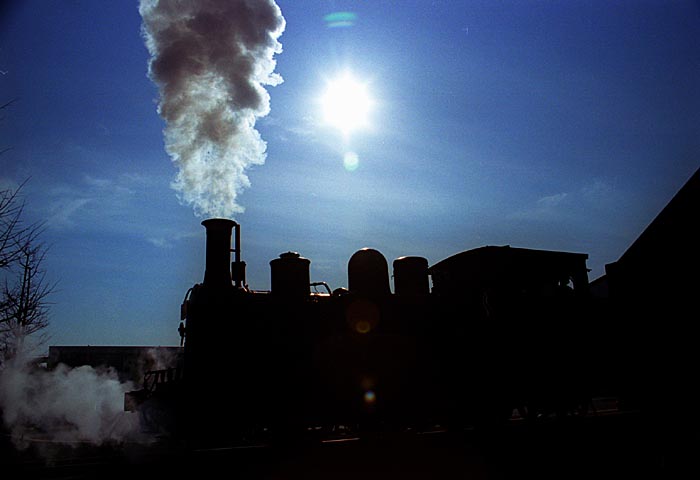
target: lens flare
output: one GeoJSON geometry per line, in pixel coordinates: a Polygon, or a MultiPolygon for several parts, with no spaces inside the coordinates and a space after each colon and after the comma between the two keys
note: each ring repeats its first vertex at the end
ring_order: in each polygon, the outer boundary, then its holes
{"type": "Polygon", "coordinates": [[[325,15],[323,18],[328,28],[335,28],[352,27],[355,23],[357,16],[355,13],[351,12],[339,11],[340,12],[335,12],[325,15]]]}
{"type": "Polygon", "coordinates": [[[376,395],[374,391],[370,390],[369,390],[364,393],[364,400],[366,404],[371,405],[375,403],[376,401],[376,395]]]}
{"type": "Polygon", "coordinates": [[[366,320],[360,320],[355,323],[355,329],[358,333],[365,334],[370,332],[371,328],[371,323],[366,320]]]}
{"type": "Polygon", "coordinates": [[[354,152],[345,152],[343,159],[343,163],[344,167],[347,171],[352,172],[358,168],[359,164],[359,159],[358,155],[354,152]]]}
{"type": "Polygon", "coordinates": [[[377,326],[380,320],[380,312],[376,305],[369,301],[362,299],[358,299],[348,306],[345,313],[347,322],[352,331],[361,334],[367,334],[376,329],[377,326]]]}

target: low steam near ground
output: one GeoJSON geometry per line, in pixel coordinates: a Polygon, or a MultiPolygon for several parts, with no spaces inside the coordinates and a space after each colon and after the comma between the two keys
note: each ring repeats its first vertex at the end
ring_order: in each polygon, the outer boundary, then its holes
{"type": "MultiPolygon", "coordinates": [[[[74,368],[61,364],[50,370],[39,367],[23,359],[14,359],[3,364],[0,370],[0,411],[5,430],[9,432],[13,441],[18,448],[24,448],[33,440],[51,441],[64,443],[83,442],[99,445],[108,443],[137,442],[148,442],[151,438],[141,432],[138,414],[124,411],[124,393],[142,387],[130,381],[120,381],[118,374],[113,368],[105,367],[94,368],[86,365],[74,368]]],[[[172,365],[174,360],[152,348],[139,361],[139,379],[146,370],[162,369],[172,365]]]]}
{"type": "Polygon", "coordinates": [[[71,368],[61,365],[50,371],[38,369],[22,362],[13,361],[0,372],[0,406],[5,424],[17,446],[21,447],[34,436],[61,442],[88,442],[96,444],[124,441],[138,432],[138,418],[124,411],[124,392],[134,389],[131,382],[121,383],[113,369],[99,371],[89,366],[71,368]]]}

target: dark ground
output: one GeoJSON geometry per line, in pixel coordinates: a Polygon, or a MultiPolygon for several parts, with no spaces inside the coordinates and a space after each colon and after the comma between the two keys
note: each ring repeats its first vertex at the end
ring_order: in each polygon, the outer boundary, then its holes
{"type": "MultiPolygon", "coordinates": [[[[147,446],[131,444],[112,446],[65,445],[35,441],[21,452],[12,448],[9,437],[2,438],[2,474],[13,473],[19,478],[84,479],[157,477],[195,475],[199,478],[311,479],[440,478],[496,479],[517,478],[588,478],[592,479],[663,478],[698,478],[696,442],[677,436],[667,438],[638,412],[573,418],[540,420],[534,423],[515,421],[489,431],[467,429],[461,432],[377,433],[346,437],[344,441],[322,442],[296,441],[274,446],[261,445],[230,447],[189,448],[169,446],[163,441],[147,446]]],[[[694,432],[688,438],[698,438],[694,432]]]]}

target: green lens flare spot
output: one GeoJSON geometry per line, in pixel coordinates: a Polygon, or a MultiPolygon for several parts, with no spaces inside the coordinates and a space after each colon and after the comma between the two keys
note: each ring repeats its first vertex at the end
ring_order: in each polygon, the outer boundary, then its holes
{"type": "Polygon", "coordinates": [[[356,14],[352,12],[334,12],[324,16],[323,18],[328,28],[338,28],[349,27],[353,26],[357,18],[356,14]]]}

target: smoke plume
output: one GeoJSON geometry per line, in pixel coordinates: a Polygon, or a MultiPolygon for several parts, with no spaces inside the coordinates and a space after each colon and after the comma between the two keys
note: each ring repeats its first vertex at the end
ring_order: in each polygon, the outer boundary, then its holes
{"type": "Polygon", "coordinates": [[[89,366],[70,368],[60,364],[55,370],[43,370],[18,360],[13,360],[4,364],[0,374],[0,409],[5,425],[10,431],[18,447],[24,447],[33,437],[59,442],[86,442],[98,444],[131,440],[139,434],[138,416],[124,411],[124,393],[132,388],[132,384],[120,382],[114,370],[99,371],[89,366]]]}
{"type": "Polygon", "coordinates": [[[181,200],[192,205],[197,215],[229,217],[244,210],[236,201],[242,190],[251,185],[245,171],[251,166],[264,164],[267,146],[255,128],[255,120],[268,114],[270,97],[264,86],[281,84],[283,78],[274,71],[276,63],[274,55],[283,51],[278,39],[286,26],[279,8],[273,0],[141,0],[140,11],[143,20],[142,31],[150,54],[149,75],[160,91],[158,111],[166,123],[164,135],[166,149],[179,170],[172,186],[177,190],[181,200]]]}

